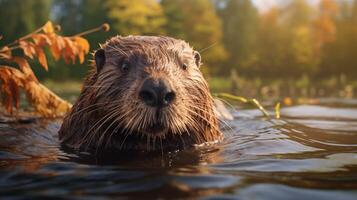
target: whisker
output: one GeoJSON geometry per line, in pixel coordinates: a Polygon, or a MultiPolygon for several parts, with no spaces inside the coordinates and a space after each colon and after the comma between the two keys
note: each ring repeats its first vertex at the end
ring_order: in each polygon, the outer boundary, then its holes
{"type": "MultiPolygon", "coordinates": [[[[227,122],[222,119],[217,118],[217,120],[223,124],[224,126],[229,128],[230,130],[229,136],[230,136],[234,135],[235,131],[234,130],[227,122]]],[[[211,114],[206,111],[198,107],[196,107],[192,105],[191,107],[200,111],[203,112],[204,112],[209,114],[211,114]]]]}
{"type": "Polygon", "coordinates": [[[98,133],[98,131],[93,132],[91,131],[95,129],[98,124],[104,120],[107,120],[112,114],[112,113],[116,112],[114,111],[116,110],[112,111],[108,113],[101,118],[92,126],[91,127],[85,136],[82,140],[83,142],[86,141],[87,137],[90,136],[89,138],[89,142],[86,143],[89,145],[90,145],[93,139],[98,133]]]}
{"type": "Polygon", "coordinates": [[[199,51],[201,54],[207,50],[213,47],[219,43],[217,42],[215,42],[213,43],[207,47],[200,50],[199,51]]]}

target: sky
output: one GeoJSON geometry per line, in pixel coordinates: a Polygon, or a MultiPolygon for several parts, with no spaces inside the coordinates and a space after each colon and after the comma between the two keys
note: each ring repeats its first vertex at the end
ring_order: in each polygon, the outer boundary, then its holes
{"type": "MultiPolygon", "coordinates": [[[[253,0],[253,3],[257,6],[260,11],[265,11],[271,7],[276,5],[283,4],[281,3],[286,2],[286,0],[253,0]]],[[[311,3],[312,4],[316,4],[320,1],[318,0],[308,0],[307,2],[311,3]]]]}

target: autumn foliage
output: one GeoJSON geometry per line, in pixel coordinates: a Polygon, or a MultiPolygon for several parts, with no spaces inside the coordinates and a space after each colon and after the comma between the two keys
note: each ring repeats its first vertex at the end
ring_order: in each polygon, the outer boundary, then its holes
{"type": "Polygon", "coordinates": [[[338,10],[337,5],[334,1],[328,0],[321,0],[319,8],[319,14],[314,24],[316,34],[315,32],[316,43],[318,50],[326,43],[333,42],[336,40],[336,25],[333,20],[336,15],[338,14],[338,10]]]}
{"type": "Polygon", "coordinates": [[[0,87],[1,101],[2,105],[9,114],[13,114],[15,109],[19,109],[20,105],[20,91],[24,91],[28,102],[33,107],[36,114],[47,117],[55,117],[60,116],[67,112],[71,107],[70,103],[62,99],[39,82],[34,73],[27,59],[37,60],[42,67],[47,71],[48,69],[47,57],[45,53],[46,47],[57,62],[61,57],[67,63],[75,63],[77,57],[80,63],[84,62],[85,55],[89,52],[90,46],[87,40],[81,36],[89,33],[100,30],[108,31],[109,27],[106,23],[100,27],[69,37],[61,36],[56,33],[61,27],[55,26],[50,21],[37,30],[3,47],[0,47],[0,61],[5,64],[0,66],[0,79],[1,83],[0,87]],[[13,51],[21,48],[24,56],[14,56],[13,51]]]}

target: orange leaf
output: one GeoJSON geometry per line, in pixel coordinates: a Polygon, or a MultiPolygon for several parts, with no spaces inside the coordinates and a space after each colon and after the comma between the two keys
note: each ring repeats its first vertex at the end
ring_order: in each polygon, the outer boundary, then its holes
{"type": "Polygon", "coordinates": [[[55,60],[58,61],[61,55],[61,50],[59,49],[57,44],[55,42],[54,44],[50,46],[50,50],[55,60]]]}
{"type": "Polygon", "coordinates": [[[84,62],[84,58],[85,54],[87,54],[88,53],[90,48],[89,44],[87,40],[81,37],[74,37],[74,42],[75,42],[78,49],[78,54],[79,62],[82,64],[84,62]]]}
{"type": "Polygon", "coordinates": [[[84,56],[85,56],[83,51],[79,51],[81,52],[78,52],[78,56],[80,64],[83,64],[85,59],[84,56]]]}
{"type": "Polygon", "coordinates": [[[34,47],[36,48],[36,52],[38,57],[39,62],[47,72],[48,70],[47,59],[43,49],[40,47],[34,47]]]}
{"type": "Polygon", "coordinates": [[[59,60],[59,59],[61,55],[62,50],[65,46],[64,42],[61,36],[57,36],[54,34],[50,37],[51,41],[50,50],[52,54],[56,61],[59,60]]]}
{"type": "Polygon", "coordinates": [[[32,80],[33,81],[38,82],[38,81],[31,68],[29,64],[26,59],[25,59],[21,57],[13,57],[11,60],[16,63],[19,67],[20,69],[26,77],[28,80],[32,80]]]}
{"type": "Polygon", "coordinates": [[[33,41],[34,39],[35,44],[42,47],[43,46],[47,45],[51,45],[52,43],[48,36],[44,34],[34,34],[32,37],[33,41]]]}
{"type": "Polygon", "coordinates": [[[24,78],[21,72],[14,68],[13,68],[5,66],[4,67],[0,67],[0,79],[2,83],[0,86],[0,91],[2,94],[2,103],[4,106],[6,111],[10,113],[12,113],[13,109],[13,107],[18,108],[19,108],[19,102],[20,98],[19,93],[19,88],[22,87],[24,82],[24,78]]]}
{"type": "Polygon", "coordinates": [[[65,49],[65,44],[64,37],[60,36],[57,36],[57,42],[58,48],[62,50],[64,47],[65,49]]]}
{"type": "Polygon", "coordinates": [[[19,42],[20,48],[24,49],[23,50],[25,55],[31,58],[32,59],[33,59],[33,55],[37,54],[36,53],[36,51],[34,47],[36,45],[31,42],[21,41],[19,42]]]}
{"type": "Polygon", "coordinates": [[[54,33],[54,29],[53,25],[51,21],[49,21],[43,26],[42,30],[45,32],[43,33],[54,33]]]}
{"type": "Polygon", "coordinates": [[[88,53],[89,52],[90,46],[87,40],[81,37],[75,37],[75,41],[80,48],[86,53],[88,53]]]}
{"type": "Polygon", "coordinates": [[[11,50],[6,46],[0,49],[0,60],[1,58],[6,59],[10,59],[12,56],[11,50]]]}
{"type": "Polygon", "coordinates": [[[9,81],[9,85],[8,85],[10,90],[12,94],[12,103],[15,107],[16,108],[18,109],[20,106],[20,96],[19,85],[18,85],[16,80],[14,79],[10,79],[9,81]]]}
{"type": "Polygon", "coordinates": [[[62,53],[63,58],[67,64],[70,61],[72,61],[72,63],[75,63],[75,57],[78,53],[78,49],[74,44],[74,43],[71,39],[64,37],[63,36],[65,46],[64,51],[63,49],[62,53]]]}

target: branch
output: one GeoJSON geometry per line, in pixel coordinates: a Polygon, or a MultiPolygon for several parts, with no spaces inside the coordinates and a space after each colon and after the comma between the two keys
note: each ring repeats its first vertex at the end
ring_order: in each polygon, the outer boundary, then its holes
{"type": "Polygon", "coordinates": [[[3,46],[7,46],[11,48],[8,49],[12,50],[17,48],[13,48],[9,46],[13,46],[19,43],[20,41],[25,40],[32,37],[33,35],[42,31],[44,26],[41,27],[30,33],[22,37],[21,37],[18,39],[6,45],[3,46]]]}
{"type": "MultiPolygon", "coordinates": [[[[13,50],[21,48],[19,45],[16,45],[21,41],[31,38],[33,35],[38,33],[42,31],[45,26],[44,24],[43,26],[28,34],[2,47],[0,47],[0,52],[4,52],[9,50],[13,50]],[[9,48],[3,48],[7,46],[9,48]]],[[[110,29],[110,25],[106,23],[105,23],[100,26],[83,32],[82,32],[70,37],[77,37],[86,35],[102,30],[107,33],[110,29]]],[[[53,27],[55,31],[58,31],[62,28],[58,25],[57,25],[53,27]]],[[[0,40],[2,37],[3,36],[0,36],[0,40]]]]}

